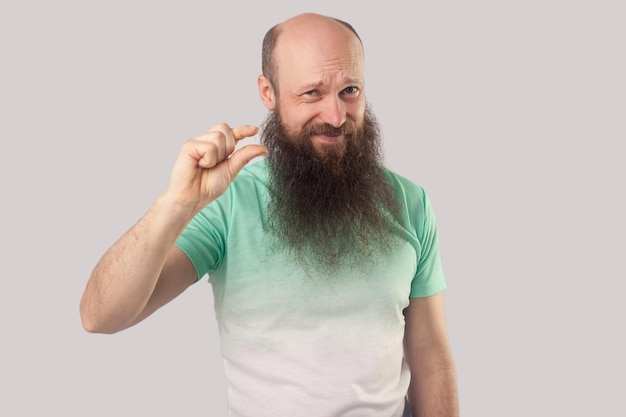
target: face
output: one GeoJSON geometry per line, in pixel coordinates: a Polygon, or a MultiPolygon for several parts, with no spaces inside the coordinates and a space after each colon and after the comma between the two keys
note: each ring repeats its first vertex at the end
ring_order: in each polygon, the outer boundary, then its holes
{"type": "Polygon", "coordinates": [[[318,153],[324,153],[328,151],[341,152],[345,149],[346,135],[339,129],[347,123],[357,128],[362,127],[366,103],[364,91],[363,68],[363,50],[359,40],[346,28],[333,24],[325,31],[323,27],[314,32],[307,30],[306,23],[301,23],[294,28],[288,25],[283,30],[275,50],[278,85],[277,91],[268,85],[264,91],[260,88],[261,96],[268,109],[280,112],[284,128],[291,137],[300,137],[303,131],[309,131],[312,144],[318,153]],[[313,38],[309,33],[317,33],[313,38]]]}

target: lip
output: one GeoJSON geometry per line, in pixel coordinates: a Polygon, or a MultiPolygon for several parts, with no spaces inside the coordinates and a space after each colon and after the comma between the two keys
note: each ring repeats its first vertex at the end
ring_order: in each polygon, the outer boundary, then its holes
{"type": "Polygon", "coordinates": [[[319,135],[315,135],[314,137],[320,141],[320,142],[332,144],[339,143],[343,141],[344,137],[344,135],[333,136],[319,135]]]}

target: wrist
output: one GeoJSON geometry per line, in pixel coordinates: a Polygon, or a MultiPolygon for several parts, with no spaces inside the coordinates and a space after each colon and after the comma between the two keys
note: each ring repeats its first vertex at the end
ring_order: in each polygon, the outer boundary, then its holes
{"type": "Polygon", "coordinates": [[[176,198],[168,193],[164,193],[157,198],[155,205],[160,212],[168,214],[165,216],[175,223],[179,224],[183,227],[203,208],[196,204],[188,203],[176,198]]]}

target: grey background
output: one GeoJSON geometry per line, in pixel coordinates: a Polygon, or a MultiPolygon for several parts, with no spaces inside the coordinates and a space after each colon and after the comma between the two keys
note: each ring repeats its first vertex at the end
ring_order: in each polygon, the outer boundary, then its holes
{"type": "Polygon", "coordinates": [[[523,1],[375,2],[351,1],[279,2],[121,1],[96,2],[62,1],[3,2],[0,8],[0,147],[2,265],[1,294],[0,415],[15,416],[62,415],[67,416],[154,415],[217,416],[225,414],[225,388],[209,285],[204,280],[139,326],[113,336],[91,335],[81,329],[77,305],[88,275],[103,252],[148,209],[167,184],[171,167],[183,141],[223,120],[233,125],[259,123],[265,114],[256,92],[262,35],[271,25],[299,12],[314,11],[346,19],[361,33],[366,49],[367,95],[383,126],[387,165],[425,187],[432,200],[440,224],[441,248],[449,285],[446,296],[449,331],[458,370],[462,415],[469,417],[626,415],[623,402],[626,346],[623,335],[624,243],[624,152],[626,103],[624,6],[618,1],[523,1]]]}

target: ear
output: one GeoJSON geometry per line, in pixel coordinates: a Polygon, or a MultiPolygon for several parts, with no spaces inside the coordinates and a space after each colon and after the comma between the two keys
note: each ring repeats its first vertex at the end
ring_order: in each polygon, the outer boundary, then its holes
{"type": "Polygon", "coordinates": [[[263,75],[259,75],[258,80],[257,79],[259,94],[262,102],[268,110],[273,111],[276,105],[276,101],[275,92],[269,80],[263,75]]]}

